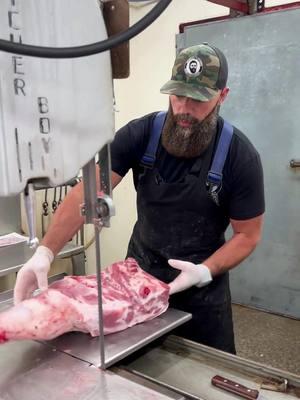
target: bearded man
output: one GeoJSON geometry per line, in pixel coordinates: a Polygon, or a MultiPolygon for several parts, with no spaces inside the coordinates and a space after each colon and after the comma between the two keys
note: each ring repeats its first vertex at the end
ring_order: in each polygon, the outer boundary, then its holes
{"type": "MultiPolygon", "coordinates": [[[[127,255],[136,259],[144,270],[170,285],[170,306],[193,314],[192,320],[180,327],[176,333],[191,340],[235,354],[235,349],[229,283],[229,270],[237,266],[254,250],[261,238],[264,208],[263,173],[259,154],[246,136],[219,116],[219,108],[228,95],[227,79],[228,71],[226,58],[220,50],[205,43],[184,49],[177,55],[170,80],[160,90],[170,96],[168,113],[153,113],[132,121],[118,131],[111,147],[113,188],[118,184],[131,168],[137,195],[137,207],[138,217],[129,243],[127,255]],[[226,242],[224,232],[230,224],[234,235],[226,242]]],[[[46,288],[47,276],[53,258],[82,224],[83,220],[78,214],[78,209],[83,197],[83,184],[78,184],[61,204],[45,237],[34,255],[19,272],[15,289],[15,303],[29,296],[34,287],[46,288]]]]}

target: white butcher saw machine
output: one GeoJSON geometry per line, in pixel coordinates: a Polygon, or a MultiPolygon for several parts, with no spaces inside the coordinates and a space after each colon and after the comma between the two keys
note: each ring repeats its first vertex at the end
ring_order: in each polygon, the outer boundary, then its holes
{"type": "Polygon", "coordinates": [[[83,168],[84,204],[81,211],[85,217],[85,222],[94,224],[95,228],[98,286],[101,366],[105,368],[102,309],[99,232],[103,226],[109,226],[110,216],[115,214],[111,196],[109,142],[114,138],[114,101],[112,79],[128,76],[128,41],[152,23],[172,0],[160,0],[145,17],[129,28],[129,9],[127,0],[98,1],[75,0],[25,0],[1,0],[0,27],[0,87],[1,115],[0,138],[0,197],[12,196],[23,192],[30,236],[29,245],[36,248],[38,241],[35,232],[35,189],[60,186],[78,175],[79,168],[83,168]],[[101,196],[96,190],[95,155],[99,154],[101,196]]]}

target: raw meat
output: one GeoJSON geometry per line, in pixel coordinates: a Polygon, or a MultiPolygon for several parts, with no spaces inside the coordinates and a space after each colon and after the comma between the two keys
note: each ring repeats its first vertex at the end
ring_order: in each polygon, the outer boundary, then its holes
{"type": "MultiPolygon", "coordinates": [[[[26,339],[49,340],[69,331],[79,331],[89,333],[93,336],[99,335],[98,320],[98,307],[97,282],[95,274],[88,276],[68,276],[50,285],[48,290],[9,309],[0,314],[0,343],[9,340],[26,339]]],[[[122,262],[114,263],[101,272],[102,280],[103,313],[104,323],[104,335],[123,330],[136,324],[155,318],[168,308],[169,286],[143,271],[134,259],[129,258],[122,262]]]]}

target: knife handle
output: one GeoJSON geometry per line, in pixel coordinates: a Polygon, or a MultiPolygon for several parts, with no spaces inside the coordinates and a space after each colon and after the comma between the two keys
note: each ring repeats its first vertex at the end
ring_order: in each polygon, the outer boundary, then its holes
{"type": "Polygon", "coordinates": [[[211,383],[215,386],[222,389],[240,396],[246,399],[250,400],[254,400],[258,398],[259,392],[258,390],[251,389],[244,386],[238,383],[225,378],[218,375],[217,375],[212,378],[211,383]]]}

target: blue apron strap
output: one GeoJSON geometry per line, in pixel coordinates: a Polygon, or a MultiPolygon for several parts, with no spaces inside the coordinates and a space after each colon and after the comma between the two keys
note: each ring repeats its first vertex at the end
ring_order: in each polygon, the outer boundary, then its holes
{"type": "Polygon", "coordinates": [[[212,164],[207,176],[207,184],[214,187],[213,191],[216,192],[216,189],[220,189],[222,182],[222,177],[223,177],[222,173],[224,165],[229,149],[233,133],[233,127],[231,124],[224,120],[224,122],[222,130],[216,151],[213,160],[212,164]]]}
{"type": "Polygon", "coordinates": [[[147,168],[153,168],[156,158],[156,154],[159,142],[166,116],[167,112],[163,111],[158,113],[157,113],[155,117],[153,122],[152,127],[150,134],[150,138],[145,152],[140,162],[140,165],[147,168]]]}

